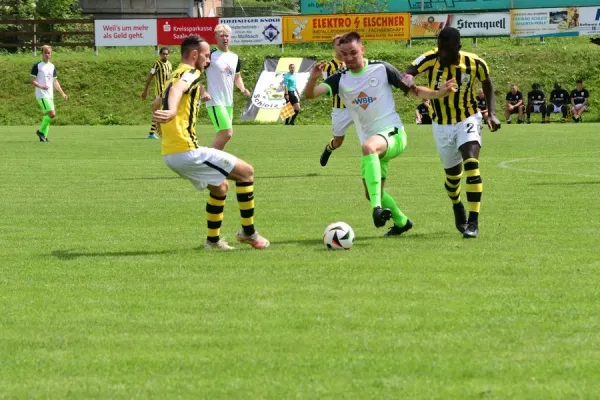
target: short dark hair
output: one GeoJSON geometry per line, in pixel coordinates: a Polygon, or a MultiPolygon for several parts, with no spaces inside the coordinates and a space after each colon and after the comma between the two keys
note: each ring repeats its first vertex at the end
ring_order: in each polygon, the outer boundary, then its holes
{"type": "Polygon", "coordinates": [[[161,47],[159,51],[160,55],[161,54],[165,51],[169,52],[169,48],[167,47],[161,47]]]}
{"type": "Polygon", "coordinates": [[[359,33],[357,32],[351,32],[344,34],[340,39],[339,44],[347,44],[353,42],[361,43],[361,37],[359,33]]]}
{"type": "Polygon", "coordinates": [[[198,35],[194,34],[187,37],[182,41],[181,46],[181,54],[184,55],[188,54],[191,51],[195,49],[199,49],[201,45],[201,44],[206,41],[201,37],[198,35]]]}
{"type": "Polygon", "coordinates": [[[332,44],[335,45],[338,40],[340,40],[343,36],[342,34],[338,34],[334,36],[332,40],[332,44]]]}
{"type": "Polygon", "coordinates": [[[579,79],[577,79],[576,82],[577,84],[581,83],[582,85],[583,82],[581,78],[579,79]]]}
{"type": "Polygon", "coordinates": [[[452,47],[456,46],[460,46],[460,41],[461,39],[460,32],[458,29],[451,27],[447,27],[442,29],[438,35],[438,39],[448,45],[452,46],[452,47]]]}

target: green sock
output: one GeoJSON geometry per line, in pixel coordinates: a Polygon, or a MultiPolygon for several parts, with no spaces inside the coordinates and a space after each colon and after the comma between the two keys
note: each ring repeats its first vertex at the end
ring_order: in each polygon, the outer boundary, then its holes
{"type": "Polygon", "coordinates": [[[402,227],[406,224],[408,219],[406,215],[402,213],[402,212],[398,207],[393,197],[386,192],[383,192],[382,196],[382,200],[381,200],[383,208],[391,209],[393,221],[398,227],[402,227]]]}
{"type": "Polygon", "coordinates": [[[379,158],[377,154],[370,154],[361,157],[361,168],[362,176],[365,180],[365,181],[369,195],[372,208],[381,207],[381,166],[379,158]]]}
{"type": "Polygon", "coordinates": [[[44,134],[44,136],[47,136],[48,134],[49,128],[52,118],[47,115],[43,117],[41,125],[39,129],[40,132],[44,134]]]}

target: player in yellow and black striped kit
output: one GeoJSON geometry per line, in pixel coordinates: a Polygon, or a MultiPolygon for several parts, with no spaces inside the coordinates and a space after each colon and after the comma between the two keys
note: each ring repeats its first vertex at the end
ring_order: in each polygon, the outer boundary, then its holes
{"type": "MultiPolygon", "coordinates": [[[[343,103],[338,94],[332,95],[332,108],[331,119],[332,123],[333,137],[326,146],[320,158],[320,162],[321,166],[326,166],[332,152],[343,144],[346,131],[353,123],[352,119],[349,112],[343,103]]],[[[340,47],[339,42],[343,35],[338,35],[333,38],[334,58],[325,66],[325,80],[346,67],[341,60],[340,47]]]]}
{"type": "MultiPolygon", "coordinates": [[[[157,97],[153,103],[153,120],[159,124],[158,128],[162,136],[162,153],[165,164],[172,170],[192,183],[197,190],[208,188],[210,192],[206,207],[207,223],[207,238],[204,247],[209,249],[228,250],[233,249],[220,236],[224,207],[230,180],[236,181],[236,193],[241,216],[242,228],[236,235],[238,241],[259,249],[267,248],[270,244],[268,240],[258,234],[254,226],[254,191],[253,187],[254,171],[251,165],[226,152],[212,148],[203,147],[198,144],[196,132],[196,122],[199,103],[204,90],[200,82],[200,76],[210,62],[210,47],[199,35],[191,35],[184,39],[181,46],[182,62],[173,73],[162,95],[157,97]]],[[[174,209],[178,204],[164,204],[174,209]]]]}
{"type": "MultiPolygon", "coordinates": [[[[172,66],[169,60],[168,62],[169,51],[168,47],[162,47],[159,52],[161,58],[154,63],[147,77],[146,83],[143,91],[140,97],[144,100],[147,96],[149,87],[154,78],[154,83],[155,93],[157,96],[161,94],[165,88],[172,70],[172,66]]],[[[148,137],[150,139],[157,139],[156,132],[156,125],[153,121],[148,137]]]]}
{"type": "Polygon", "coordinates": [[[453,204],[456,228],[462,233],[464,238],[476,238],[479,233],[479,216],[482,191],[482,180],[479,169],[479,156],[481,145],[482,116],[478,109],[475,94],[475,80],[479,80],[482,84],[488,106],[488,124],[492,132],[500,128],[500,123],[495,114],[495,105],[493,89],[488,67],[484,60],[474,54],[461,51],[460,33],[457,29],[449,27],[443,29],[438,36],[438,48],[419,56],[406,71],[409,75],[426,74],[430,89],[438,89],[444,82],[454,78],[458,85],[458,91],[446,97],[432,100],[433,110],[433,132],[439,154],[446,174],[445,189],[453,204]],[[469,212],[468,219],[460,197],[463,168],[466,175],[466,194],[469,212]]]}

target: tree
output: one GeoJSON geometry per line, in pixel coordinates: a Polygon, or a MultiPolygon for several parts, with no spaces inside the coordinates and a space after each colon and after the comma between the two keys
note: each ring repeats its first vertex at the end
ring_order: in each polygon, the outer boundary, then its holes
{"type": "Polygon", "coordinates": [[[388,0],[317,0],[317,4],[328,9],[332,13],[357,13],[382,12],[387,10],[388,0]]]}
{"type": "Polygon", "coordinates": [[[19,19],[38,19],[51,18],[68,19],[79,15],[79,4],[78,0],[0,0],[0,17],[19,19]]]}

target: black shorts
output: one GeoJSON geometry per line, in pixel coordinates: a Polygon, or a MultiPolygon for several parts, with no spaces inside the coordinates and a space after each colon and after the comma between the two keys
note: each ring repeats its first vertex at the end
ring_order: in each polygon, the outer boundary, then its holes
{"type": "Polygon", "coordinates": [[[299,103],[299,101],[298,97],[297,97],[295,92],[288,92],[288,94],[289,102],[293,105],[294,105],[299,103]]]}
{"type": "Polygon", "coordinates": [[[508,112],[512,115],[513,114],[518,114],[519,111],[522,106],[522,105],[518,107],[515,107],[511,110],[513,111],[508,112]]]}

